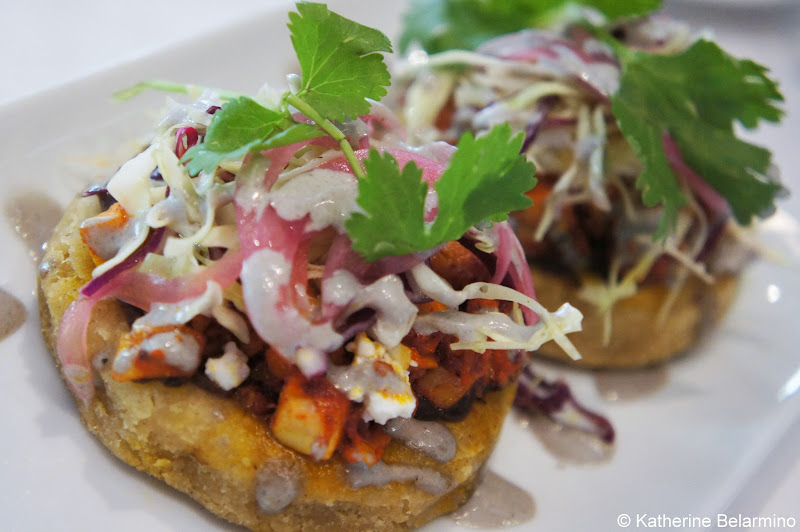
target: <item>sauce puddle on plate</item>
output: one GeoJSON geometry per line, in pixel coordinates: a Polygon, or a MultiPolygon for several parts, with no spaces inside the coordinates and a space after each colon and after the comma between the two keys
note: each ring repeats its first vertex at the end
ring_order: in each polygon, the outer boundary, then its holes
{"type": "Polygon", "coordinates": [[[21,301],[3,289],[0,289],[0,342],[9,337],[25,323],[27,318],[27,313],[25,308],[21,301]]]}
{"type": "Polygon", "coordinates": [[[663,389],[668,382],[668,369],[663,365],[648,368],[628,370],[612,370],[596,372],[594,379],[596,388],[599,394],[607,401],[631,401],[645,398],[663,389]]]}
{"type": "Polygon", "coordinates": [[[532,416],[516,414],[519,422],[533,433],[548,452],[564,464],[583,465],[599,464],[609,461],[613,456],[615,449],[615,445],[609,445],[593,434],[555,422],[543,415],[532,416]]]}
{"type": "Polygon", "coordinates": [[[490,471],[486,471],[471,498],[461,507],[449,515],[461,527],[475,529],[494,529],[515,526],[531,521],[534,517],[536,508],[534,500],[528,492],[490,471]]]}
{"type": "Polygon", "coordinates": [[[61,206],[41,192],[29,192],[12,197],[5,202],[4,213],[8,222],[25,244],[32,259],[38,263],[44,254],[44,247],[51,235],[56,225],[63,215],[63,210],[61,206]]]}

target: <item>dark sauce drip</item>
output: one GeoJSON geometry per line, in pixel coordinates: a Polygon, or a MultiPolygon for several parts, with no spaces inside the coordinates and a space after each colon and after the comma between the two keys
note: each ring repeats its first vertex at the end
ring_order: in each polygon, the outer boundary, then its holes
{"type": "Polygon", "coordinates": [[[22,302],[12,295],[4,290],[0,288],[0,341],[4,340],[10,336],[22,326],[27,321],[27,312],[22,302]]]}
{"type": "Polygon", "coordinates": [[[31,258],[38,263],[43,257],[46,244],[63,213],[61,206],[44,194],[36,192],[32,192],[11,197],[5,202],[4,209],[7,220],[11,226],[27,247],[31,258]]]}

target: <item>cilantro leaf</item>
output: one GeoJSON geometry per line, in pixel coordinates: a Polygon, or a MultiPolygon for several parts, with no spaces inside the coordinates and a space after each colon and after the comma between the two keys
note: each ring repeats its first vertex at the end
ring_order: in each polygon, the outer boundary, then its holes
{"type": "Polygon", "coordinates": [[[187,163],[187,169],[192,176],[203,170],[212,173],[223,160],[242,158],[246,153],[288,144],[321,136],[323,133],[318,127],[308,124],[295,123],[287,113],[266,108],[251,98],[242,96],[227,103],[216,112],[203,142],[192,147],[184,154],[182,161],[187,163]]]}
{"type": "Polygon", "coordinates": [[[378,100],[387,94],[386,88],[390,82],[390,75],[380,52],[392,52],[391,41],[379,31],[354,22],[328,10],[324,4],[302,2],[297,4],[297,13],[289,13],[291,37],[302,70],[302,86],[297,95],[321,115],[332,121],[341,121],[368,113],[370,109],[369,99],[378,100]]]}
{"type": "Polygon", "coordinates": [[[448,241],[460,238],[470,227],[484,220],[500,221],[506,219],[509,210],[524,209],[530,205],[530,199],[525,194],[536,184],[533,165],[520,155],[522,134],[511,139],[511,126],[503,125],[493,129],[485,136],[475,139],[469,134],[462,137],[448,167],[434,186],[439,200],[436,218],[429,225],[424,222],[425,199],[428,187],[421,179],[422,171],[411,162],[400,171],[394,158],[389,153],[382,155],[373,150],[364,163],[367,177],[359,180],[359,192],[357,201],[365,213],[353,212],[345,225],[354,247],[368,262],[390,255],[400,255],[429,249],[448,241]]]}
{"type": "Polygon", "coordinates": [[[666,132],[674,139],[686,163],[727,200],[738,222],[746,226],[754,217],[770,212],[776,195],[783,187],[766,177],[771,157],[768,150],[748,143],[736,137],[733,126],[736,121],[749,128],[755,127],[760,120],[778,121],[783,113],[774,104],[782,99],[775,83],[768,78],[764,68],[750,61],[736,60],[710,41],[700,40],[682,53],[668,56],[628,50],[619,51],[623,67],[620,89],[612,98],[612,109],[620,128],[645,168],[636,181],[647,206],[663,204],[665,211],[655,238],[662,238],[675,225],[679,208],[686,202],[664,151],[662,137],[666,132]]]}
{"type": "Polygon", "coordinates": [[[524,194],[535,186],[534,167],[520,155],[523,139],[521,134],[511,138],[511,128],[507,123],[493,129],[486,135],[476,140],[469,132],[460,139],[457,150],[436,186],[440,212],[448,213],[447,217],[437,217],[433,228],[441,242],[460,238],[471,226],[483,220],[502,221],[506,219],[509,211],[521,210],[531,206],[531,199],[524,194]]]}
{"type": "Polygon", "coordinates": [[[406,164],[401,172],[394,157],[389,153],[380,154],[377,150],[371,150],[367,158],[363,162],[367,176],[360,179],[357,203],[367,213],[355,212],[344,222],[347,232],[353,242],[353,248],[357,251],[369,262],[390,255],[399,255],[432,247],[424,222],[425,202],[428,186],[422,179],[422,170],[414,163],[406,164]]]}
{"type": "Polygon", "coordinates": [[[203,142],[190,148],[183,157],[183,162],[188,162],[187,167],[192,176],[202,170],[213,171],[222,160],[238,158],[250,151],[250,147],[260,142],[273,132],[284,118],[284,114],[265,108],[249,97],[239,97],[229,102],[216,112],[203,142]]]}
{"type": "Polygon", "coordinates": [[[405,52],[414,41],[431,53],[452,49],[474,49],[484,42],[494,37],[539,25],[561,10],[575,4],[596,9],[610,20],[643,15],[658,10],[661,6],[661,0],[587,0],[574,2],[570,0],[519,0],[511,2],[507,0],[413,0],[404,18],[404,30],[399,41],[399,49],[405,52]]]}

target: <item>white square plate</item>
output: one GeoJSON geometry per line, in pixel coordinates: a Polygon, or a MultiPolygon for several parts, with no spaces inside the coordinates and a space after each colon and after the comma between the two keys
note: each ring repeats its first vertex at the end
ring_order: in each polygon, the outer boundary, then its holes
{"type": "MultiPolygon", "coordinates": [[[[264,81],[282,87],[284,74],[294,69],[284,10],[274,10],[258,18],[0,109],[2,200],[0,288],[22,301],[27,312],[26,324],[0,343],[0,421],[0,514],[5,530],[157,531],[236,528],[208,514],[189,499],[118,462],[84,430],[41,340],[37,318],[35,244],[41,236],[19,234],[34,228],[53,226],[62,207],[89,182],[104,180],[132,150],[132,141],[150,129],[165,96],[149,93],[127,103],[112,102],[110,94],[146,78],[163,78],[254,93],[264,81]]],[[[785,253],[787,266],[761,261],[746,273],[736,305],[715,335],[694,352],[663,369],[623,376],[572,371],[548,365],[541,371],[550,376],[564,376],[585,404],[608,415],[618,431],[617,445],[611,454],[596,453],[573,435],[554,432],[538,422],[526,427],[517,416],[510,416],[489,468],[533,494],[537,509],[533,522],[518,528],[545,530],[612,530],[620,513],[677,516],[714,516],[719,512],[748,507],[760,494],[752,492],[772,460],[796,460],[796,451],[783,442],[800,417],[800,351],[797,347],[797,320],[800,313],[800,228],[792,216],[800,213],[796,198],[784,203],[784,210],[767,225],[763,241],[785,253]]],[[[330,1],[334,10],[395,35],[403,2],[330,1]]],[[[770,144],[785,172],[800,167],[800,156],[790,140],[800,138],[796,125],[769,130],[761,139],[770,144]]],[[[429,526],[428,530],[455,530],[459,527],[446,516],[429,526]]],[[[790,80],[786,95],[798,95],[797,80],[790,80]]]]}

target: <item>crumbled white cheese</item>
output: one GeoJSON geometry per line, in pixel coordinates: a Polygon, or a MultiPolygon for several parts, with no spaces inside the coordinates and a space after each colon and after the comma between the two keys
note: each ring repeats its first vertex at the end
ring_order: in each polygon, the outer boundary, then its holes
{"type": "Polygon", "coordinates": [[[238,386],[248,378],[250,371],[248,364],[248,357],[238,348],[234,342],[228,342],[224,348],[224,354],[218,358],[210,358],[206,361],[205,368],[205,374],[213,381],[223,389],[228,391],[238,386]]]}
{"type": "Polygon", "coordinates": [[[380,343],[374,342],[362,333],[357,336],[355,340],[345,347],[355,355],[352,365],[345,367],[334,367],[329,369],[328,377],[335,387],[345,393],[351,401],[365,403],[364,421],[373,420],[380,424],[385,424],[388,420],[399,417],[408,418],[412,416],[416,406],[416,399],[410,385],[407,369],[380,343]]]}
{"type": "Polygon", "coordinates": [[[200,346],[193,335],[176,328],[172,331],[160,332],[147,336],[140,342],[128,348],[121,349],[117,352],[112,366],[115,373],[122,374],[128,372],[136,359],[143,356],[149,356],[157,352],[161,354],[166,364],[184,372],[193,372],[200,364],[200,346]]]}

